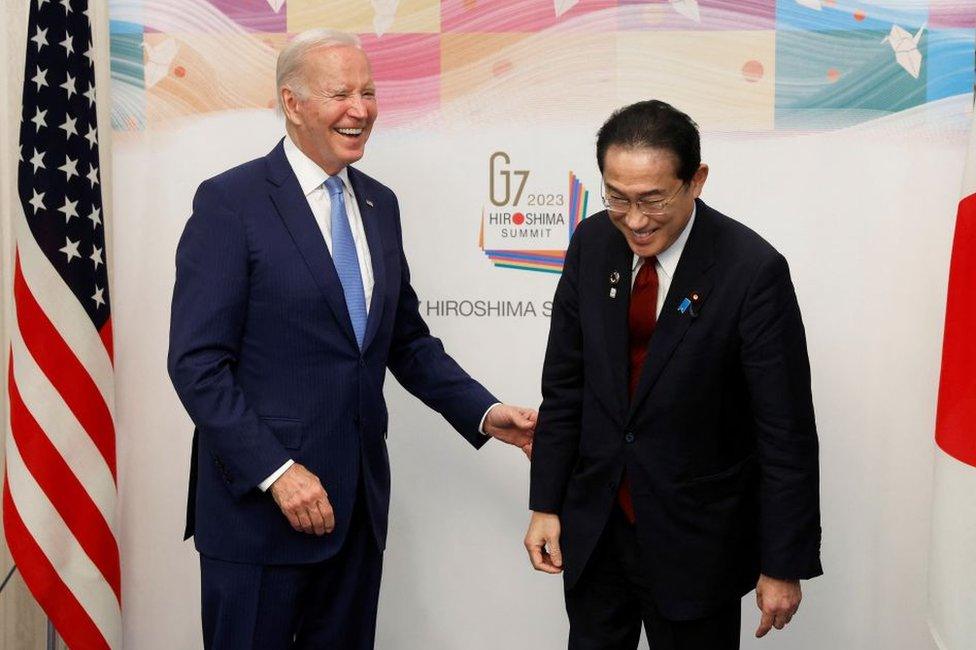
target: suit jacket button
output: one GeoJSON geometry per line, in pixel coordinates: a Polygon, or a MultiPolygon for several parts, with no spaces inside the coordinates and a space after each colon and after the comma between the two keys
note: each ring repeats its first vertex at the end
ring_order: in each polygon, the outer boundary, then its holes
{"type": "Polygon", "coordinates": [[[629,443],[633,443],[635,439],[634,433],[627,431],[624,437],[625,442],[629,444],[629,443]]]}

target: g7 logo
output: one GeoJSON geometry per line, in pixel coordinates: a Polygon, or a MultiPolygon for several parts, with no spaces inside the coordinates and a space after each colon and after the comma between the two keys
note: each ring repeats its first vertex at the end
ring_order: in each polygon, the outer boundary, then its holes
{"type": "Polygon", "coordinates": [[[489,198],[492,204],[499,207],[518,204],[524,190],[529,174],[529,170],[509,170],[510,158],[505,152],[498,151],[492,154],[489,160],[489,198]],[[519,178],[518,185],[513,200],[511,195],[512,191],[512,176],[519,178]],[[502,163],[498,164],[500,159],[502,163]]]}

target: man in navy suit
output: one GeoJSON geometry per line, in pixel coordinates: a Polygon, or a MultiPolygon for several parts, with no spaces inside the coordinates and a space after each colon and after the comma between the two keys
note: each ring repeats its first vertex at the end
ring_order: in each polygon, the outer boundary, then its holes
{"type": "Polygon", "coordinates": [[[530,506],[533,512],[525,541],[534,568],[551,573],[564,572],[565,600],[570,623],[570,649],[636,649],[642,622],[654,650],[727,650],[739,647],[741,596],[755,587],[761,616],[757,637],[787,625],[801,602],[800,580],[820,575],[818,448],[804,330],[785,258],[756,234],[698,199],[709,172],[701,162],[698,128],[687,115],[660,101],[644,101],[617,111],[599,130],[596,159],[603,175],[605,211],[586,219],[575,232],[555,295],[532,464],[530,506]]]}
{"type": "Polygon", "coordinates": [[[200,552],[204,643],[207,648],[333,648],[347,650],[372,648],[390,491],[383,384],[387,367],[407,389],[445,417],[476,449],[492,436],[529,451],[536,413],[502,404],[455,363],[422,321],[404,253],[398,202],[392,190],[349,165],[360,159],[378,111],[370,66],[355,36],[317,29],[297,36],[280,55],[277,68],[278,95],[288,135],[266,156],[232,169],[201,184],[177,251],[168,372],[195,425],[186,532],[200,552]]]}

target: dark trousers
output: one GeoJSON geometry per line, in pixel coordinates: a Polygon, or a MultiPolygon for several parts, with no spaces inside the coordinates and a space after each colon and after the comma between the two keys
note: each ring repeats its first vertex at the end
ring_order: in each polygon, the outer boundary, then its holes
{"type": "Polygon", "coordinates": [[[658,610],[651,595],[651,579],[643,563],[634,528],[616,507],[606,528],[578,582],[566,594],[566,604],[570,622],[569,650],[634,650],[638,645],[642,622],[652,650],[737,650],[739,646],[741,603],[736,599],[707,618],[688,621],[667,620],[658,610]]]}
{"type": "Polygon", "coordinates": [[[287,649],[344,650],[371,650],[374,646],[376,616],[382,566],[382,556],[371,530],[364,501],[361,494],[354,509],[351,526],[342,548],[336,556],[320,563],[303,565],[254,565],[229,562],[201,556],[201,593],[204,647],[210,650],[283,650],[287,649]]]}

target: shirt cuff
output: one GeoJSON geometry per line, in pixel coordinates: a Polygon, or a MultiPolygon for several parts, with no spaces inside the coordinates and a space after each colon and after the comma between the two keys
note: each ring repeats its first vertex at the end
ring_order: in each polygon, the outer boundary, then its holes
{"type": "Polygon", "coordinates": [[[288,469],[294,464],[294,460],[289,459],[277,470],[257,486],[262,492],[266,492],[275,481],[288,469]]]}
{"type": "Polygon", "coordinates": [[[501,402],[496,402],[489,407],[485,412],[480,422],[479,427],[479,432],[485,436],[490,438],[490,434],[486,432],[484,428],[485,422],[489,413],[491,409],[502,404],[501,402]]]}

